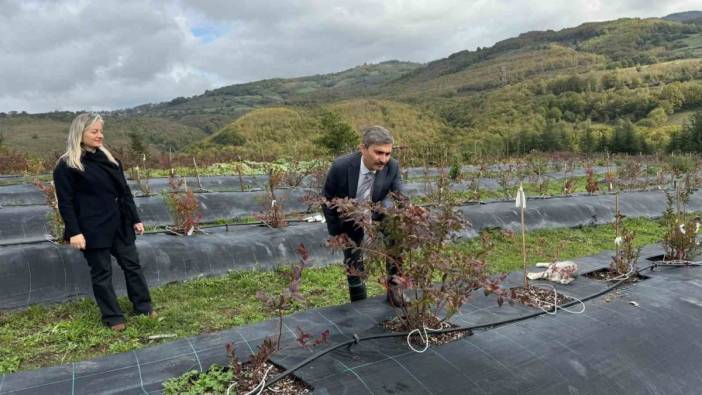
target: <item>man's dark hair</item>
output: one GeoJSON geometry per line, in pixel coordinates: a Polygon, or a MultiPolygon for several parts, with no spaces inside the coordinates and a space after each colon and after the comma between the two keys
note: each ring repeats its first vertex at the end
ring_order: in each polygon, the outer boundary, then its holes
{"type": "Polygon", "coordinates": [[[381,145],[388,144],[393,144],[394,140],[392,136],[388,130],[383,127],[379,126],[371,126],[363,129],[362,134],[363,135],[362,140],[363,145],[367,148],[375,144],[381,145]]]}

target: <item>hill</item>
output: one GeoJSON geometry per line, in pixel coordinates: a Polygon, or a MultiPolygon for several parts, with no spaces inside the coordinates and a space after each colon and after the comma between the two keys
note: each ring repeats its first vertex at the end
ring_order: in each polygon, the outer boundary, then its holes
{"type": "MultiPolygon", "coordinates": [[[[273,79],[223,87],[189,98],[178,97],[166,103],[145,105],[107,115],[117,144],[124,142],[128,131],[141,130],[146,140],[159,149],[188,147],[191,152],[226,149],[245,156],[285,156],[307,158],[323,154],[313,141],[319,134],[319,116],[324,111],[333,111],[356,129],[374,123],[386,125],[397,134],[399,143],[416,145],[447,142],[464,156],[479,153],[492,155],[528,152],[532,150],[603,150],[627,152],[665,150],[670,137],[685,128],[687,115],[702,109],[702,24],[698,23],[699,12],[687,12],[660,18],[630,18],[585,24],[567,29],[527,32],[485,48],[461,51],[425,64],[394,61],[361,66],[337,73],[287,79],[273,79]],[[616,140],[621,133],[634,133],[636,144],[620,148],[616,140]]],[[[42,153],[63,141],[64,133],[55,132],[67,126],[55,114],[0,118],[0,128],[7,145],[42,153]]]]}
{"type": "MultiPolygon", "coordinates": [[[[628,18],[619,20],[585,24],[557,31],[529,32],[474,51],[462,51],[413,69],[398,78],[364,89],[364,96],[390,103],[403,103],[415,114],[407,119],[410,124],[421,115],[433,121],[425,127],[424,143],[434,138],[450,141],[462,151],[482,152],[488,154],[527,152],[531,149],[582,149],[581,138],[589,128],[601,139],[612,138],[619,119],[634,121],[636,130],[652,149],[664,149],[671,135],[682,128],[679,118],[666,119],[679,111],[691,112],[702,105],[699,98],[702,27],[692,24],[657,18],[645,19],[628,18]],[[563,142],[553,147],[544,146],[544,133],[556,133],[563,142]],[[651,118],[658,107],[664,114],[665,120],[651,118]]],[[[326,108],[336,112],[355,127],[360,127],[350,114],[364,106],[348,107],[335,101],[335,95],[325,96],[316,91],[307,95],[288,95],[288,104],[304,103],[310,111],[326,108]]],[[[363,122],[388,123],[387,118],[376,114],[363,122]]],[[[406,123],[394,129],[401,133],[406,123]]],[[[686,21],[696,15],[686,14],[686,21]]]]}
{"type": "Polygon", "coordinates": [[[267,160],[284,157],[292,159],[322,157],[328,153],[314,142],[321,134],[320,118],[323,111],[330,111],[340,115],[342,121],[352,126],[357,132],[366,126],[378,124],[384,125],[394,131],[397,144],[417,146],[435,140],[443,124],[438,118],[425,113],[410,105],[386,100],[366,99],[354,99],[336,102],[326,106],[316,107],[273,107],[254,110],[232,122],[205,140],[204,144],[196,144],[190,150],[217,149],[232,150],[243,157],[267,160]]]}
{"type": "MultiPolygon", "coordinates": [[[[4,144],[19,151],[24,152],[52,161],[65,151],[67,133],[72,119],[78,114],[71,112],[57,112],[44,114],[26,114],[6,115],[0,117],[0,133],[3,137],[4,144]]],[[[148,144],[155,150],[166,152],[170,150],[176,151],[181,150],[194,141],[202,140],[206,135],[202,130],[166,119],[151,117],[124,117],[105,114],[105,138],[110,147],[121,149],[129,145],[130,140],[128,135],[132,133],[141,136],[144,142],[148,144]]]]}
{"type": "Polygon", "coordinates": [[[352,97],[363,96],[375,88],[395,79],[421,66],[417,63],[394,61],[389,61],[378,64],[364,65],[336,73],[288,79],[272,79],[228,86],[206,92],[190,98],[178,97],[166,103],[142,106],[120,112],[126,115],[146,115],[167,118],[181,121],[187,124],[193,124],[198,117],[208,116],[219,121],[238,117],[254,108],[266,106],[274,106],[312,102],[327,102],[352,97]]]}
{"type": "Polygon", "coordinates": [[[685,22],[694,21],[692,22],[702,21],[702,11],[686,11],[688,12],[683,12],[671,14],[664,17],[662,19],[679,22],[685,22]]]}

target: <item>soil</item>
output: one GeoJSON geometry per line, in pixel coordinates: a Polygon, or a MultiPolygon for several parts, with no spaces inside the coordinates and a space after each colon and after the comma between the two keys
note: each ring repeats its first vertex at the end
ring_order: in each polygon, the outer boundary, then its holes
{"type": "MultiPolygon", "coordinates": [[[[470,331],[458,331],[446,333],[436,334],[429,330],[427,330],[430,345],[442,345],[459,339],[467,335],[471,335],[470,331]]],[[[411,330],[406,328],[403,322],[396,318],[391,320],[383,321],[381,324],[384,329],[393,332],[407,332],[411,330]]],[[[455,328],[457,326],[445,321],[440,321],[437,317],[433,317],[425,324],[427,328],[436,329],[442,329],[455,328]]],[[[423,348],[424,344],[418,333],[413,335],[410,340],[414,346],[423,348]]]]}
{"type": "MultiPolygon", "coordinates": [[[[605,281],[614,281],[621,280],[622,275],[609,269],[610,268],[607,268],[583,274],[585,277],[596,280],[605,281]]],[[[634,283],[648,279],[648,277],[635,273],[630,274],[628,279],[626,279],[625,283],[634,283]]]]}
{"type": "MultiPolygon", "coordinates": [[[[312,388],[308,385],[293,375],[289,375],[268,387],[259,394],[276,395],[288,395],[307,394],[311,393],[312,388]]],[[[266,371],[272,366],[272,368],[266,377],[267,381],[285,371],[279,367],[268,362],[266,362],[263,367],[254,374],[256,380],[251,380],[254,386],[261,382],[266,371]]],[[[242,375],[246,375],[251,368],[247,363],[242,366],[242,375]]],[[[238,392],[232,392],[242,394],[251,391],[253,387],[252,388],[238,389],[238,392]]]]}
{"type": "MultiPolygon", "coordinates": [[[[548,311],[553,311],[554,294],[553,290],[539,287],[531,287],[527,288],[521,287],[510,288],[510,295],[513,300],[528,306],[544,309],[548,311]]],[[[556,303],[559,307],[575,300],[560,293],[557,293],[556,303]]]]}

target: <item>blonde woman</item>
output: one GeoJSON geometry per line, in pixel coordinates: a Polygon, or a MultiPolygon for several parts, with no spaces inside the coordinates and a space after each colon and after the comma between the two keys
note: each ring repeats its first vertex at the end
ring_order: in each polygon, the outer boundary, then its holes
{"type": "Polygon", "coordinates": [[[113,255],[124,272],[129,299],[132,303],[135,313],[154,317],[149,290],[141,268],[135,243],[136,233],[143,234],[145,228],[138,215],[131,191],[127,184],[121,165],[103,145],[103,119],[98,113],[82,113],[75,118],[70,127],[67,140],[67,150],[59,159],[53,173],[59,209],[65,225],[64,240],[68,241],[71,247],[81,250],[90,267],[93,293],[102,315],[102,322],[116,331],[125,330],[125,318],[118,304],[112,281],[111,255],[113,255]]]}

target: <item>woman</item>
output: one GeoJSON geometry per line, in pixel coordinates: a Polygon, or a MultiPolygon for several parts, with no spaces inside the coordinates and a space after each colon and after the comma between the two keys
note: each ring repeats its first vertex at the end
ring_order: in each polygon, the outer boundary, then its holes
{"type": "Polygon", "coordinates": [[[112,283],[112,268],[110,255],[114,256],[124,272],[129,298],[136,313],[155,317],[151,304],[150,294],[141,268],[135,243],[136,233],[142,235],[145,229],[138,215],[131,191],[127,184],[121,165],[103,145],[103,121],[100,115],[95,113],[82,113],[75,118],[70,127],[67,140],[67,151],[59,159],[53,173],[59,209],[65,225],[64,238],[74,248],[81,250],[90,267],[93,293],[102,315],[102,321],[116,331],[125,330],[125,318],[120,309],[112,283]]]}

